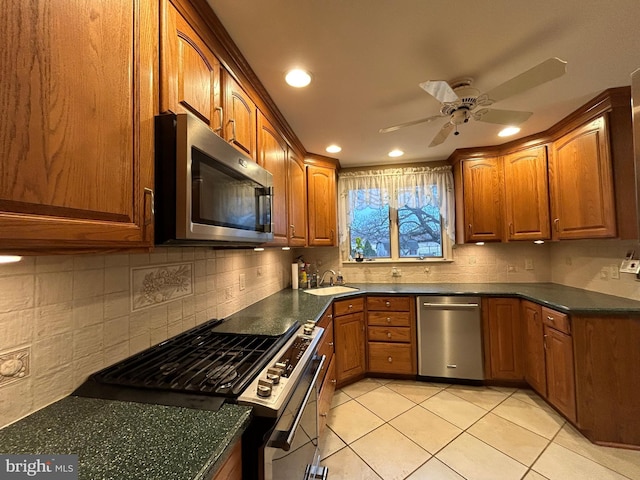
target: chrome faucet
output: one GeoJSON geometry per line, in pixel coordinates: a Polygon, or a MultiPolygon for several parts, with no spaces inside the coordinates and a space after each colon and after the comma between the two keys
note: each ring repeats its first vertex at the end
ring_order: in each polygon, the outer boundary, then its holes
{"type": "MultiPolygon", "coordinates": [[[[322,286],[324,282],[325,275],[330,272],[331,274],[335,276],[336,274],[337,273],[333,270],[329,269],[324,272],[323,273],[318,284],[318,287],[322,286]]],[[[332,286],[334,285],[334,279],[331,275],[329,285],[332,286]]]]}

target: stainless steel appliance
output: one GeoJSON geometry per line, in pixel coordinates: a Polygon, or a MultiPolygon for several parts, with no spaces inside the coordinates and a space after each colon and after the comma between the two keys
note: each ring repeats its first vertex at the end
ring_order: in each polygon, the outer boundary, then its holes
{"type": "Polygon", "coordinates": [[[199,118],[187,113],[176,114],[170,113],[157,116],[155,120],[155,148],[156,154],[155,177],[155,239],[157,244],[172,244],[217,243],[237,245],[253,245],[273,240],[271,213],[272,209],[273,175],[212,132],[199,118]]]}
{"type": "Polygon", "coordinates": [[[477,381],[484,380],[480,307],[480,298],[464,296],[422,296],[417,298],[418,374],[425,377],[477,381]]]}
{"type": "Polygon", "coordinates": [[[317,347],[324,329],[296,323],[280,335],[263,335],[234,332],[243,321],[237,317],[230,321],[212,320],[95,373],[75,391],[74,395],[161,404],[192,408],[216,410],[225,402],[254,406],[254,416],[243,438],[243,478],[264,480],[293,479],[313,480],[326,478],[327,472],[319,463],[317,398],[318,390],[318,376],[325,357],[317,357],[317,347]]]}

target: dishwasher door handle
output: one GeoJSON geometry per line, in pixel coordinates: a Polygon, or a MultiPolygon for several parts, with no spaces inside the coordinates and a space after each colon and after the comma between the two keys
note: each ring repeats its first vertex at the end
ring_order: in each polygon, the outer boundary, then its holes
{"type": "Polygon", "coordinates": [[[459,303],[458,304],[452,303],[453,304],[435,303],[423,302],[423,307],[432,308],[458,309],[465,308],[475,308],[480,305],[477,303],[463,303],[465,304],[459,303]]]}

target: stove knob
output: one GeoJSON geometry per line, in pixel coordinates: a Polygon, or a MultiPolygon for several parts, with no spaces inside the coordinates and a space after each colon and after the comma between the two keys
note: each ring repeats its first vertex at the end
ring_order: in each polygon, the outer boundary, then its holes
{"type": "Polygon", "coordinates": [[[281,377],[283,373],[283,369],[277,368],[272,367],[267,370],[267,379],[271,380],[272,381],[274,385],[279,383],[281,377]]]}
{"type": "Polygon", "coordinates": [[[260,379],[258,383],[257,391],[257,395],[260,397],[268,397],[271,395],[274,383],[274,382],[269,379],[260,379]]]}
{"type": "Polygon", "coordinates": [[[274,367],[283,370],[281,371],[285,371],[287,367],[287,362],[276,362],[274,366],[274,367]]]}
{"type": "Polygon", "coordinates": [[[307,322],[304,326],[303,329],[303,333],[306,335],[310,335],[312,334],[314,329],[315,329],[315,323],[311,322],[307,322]]]}

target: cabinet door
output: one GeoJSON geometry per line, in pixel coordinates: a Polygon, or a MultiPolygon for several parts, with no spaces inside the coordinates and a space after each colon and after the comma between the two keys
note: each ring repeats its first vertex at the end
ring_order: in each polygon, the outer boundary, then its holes
{"type": "Polygon", "coordinates": [[[463,183],[465,238],[466,242],[489,241],[500,241],[502,237],[502,225],[503,221],[502,208],[501,177],[501,166],[499,158],[483,158],[463,161],[463,183]]]}
{"type": "Polygon", "coordinates": [[[156,59],[158,4],[150,1],[97,0],[92,2],[52,2],[38,1],[13,3],[0,32],[0,38],[6,47],[0,66],[4,118],[0,124],[3,158],[0,179],[0,243],[4,250],[85,249],[149,247],[153,244],[152,217],[153,161],[153,116],[156,112],[158,99],[149,80],[157,75],[156,59]]]}
{"type": "Polygon", "coordinates": [[[572,421],[576,422],[576,401],[572,337],[559,331],[544,325],[544,333],[546,352],[547,400],[572,421]]]}
{"type": "Polygon", "coordinates": [[[307,170],[308,206],[309,238],[309,246],[337,246],[337,229],[336,225],[337,221],[337,206],[335,170],[330,168],[313,165],[308,165],[307,170]]]}
{"type": "Polygon", "coordinates": [[[506,239],[511,240],[527,240],[546,239],[550,238],[549,199],[548,194],[547,163],[546,147],[542,146],[506,155],[503,160],[504,173],[505,211],[506,239]]]}
{"type": "Polygon", "coordinates": [[[519,308],[519,300],[511,298],[491,298],[486,302],[489,311],[485,312],[489,337],[490,377],[494,379],[507,380],[522,380],[524,376],[519,308]]]}
{"type": "Polygon", "coordinates": [[[362,312],[338,317],[334,318],[334,335],[336,367],[336,375],[338,386],[350,379],[363,375],[365,372],[365,332],[364,315],[362,312]]]}
{"type": "Polygon", "coordinates": [[[543,322],[540,305],[527,301],[522,301],[521,305],[522,318],[524,325],[525,379],[531,387],[543,396],[546,396],[546,381],[543,322]]]}
{"type": "Polygon", "coordinates": [[[554,239],[567,239],[612,237],[616,236],[616,221],[612,177],[612,170],[606,123],[603,116],[568,134],[553,143],[553,153],[549,160],[549,171],[551,191],[551,209],[553,221],[552,235],[554,239]]]}
{"type": "Polygon", "coordinates": [[[247,155],[255,160],[257,158],[256,153],[256,106],[248,95],[236,81],[224,68],[222,71],[222,77],[224,88],[224,138],[230,143],[247,155]]]}
{"type": "Polygon", "coordinates": [[[161,111],[186,112],[196,115],[216,133],[221,135],[222,123],[222,113],[220,81],[220,62],[201,38],[169,1],[164,1],[161,22],[161,73],[160,77],[161,87],[161,111]]]}
{"type": "Polygon", "coordinates": [[[307,204],[306,173],[305,166],[300,156],[291,149],[289,149],[287,166],[288,172],[288,207],[289,229],[289,246],[306,246],[307,240],[307,204]]]}
{"type": "Polygon", "coordinates": [[[325,359],[329,364],[327,368],[327,371],[321,386],[318,398],[318,435],[321,437],[325,428],[329,410],[331,409],[331,405],[336,386],[335,363],[335,357],[325,359]]]}
{"type": "Polygon", "coordinates": [[[274,238],[271,243],[276,244],[286,245],[288,240],[287,201],[287,146],[283,138],[267,119],[259,112],[259,122],[258,163],[273,175],[273,195],[272,218],[274,238]]]}

